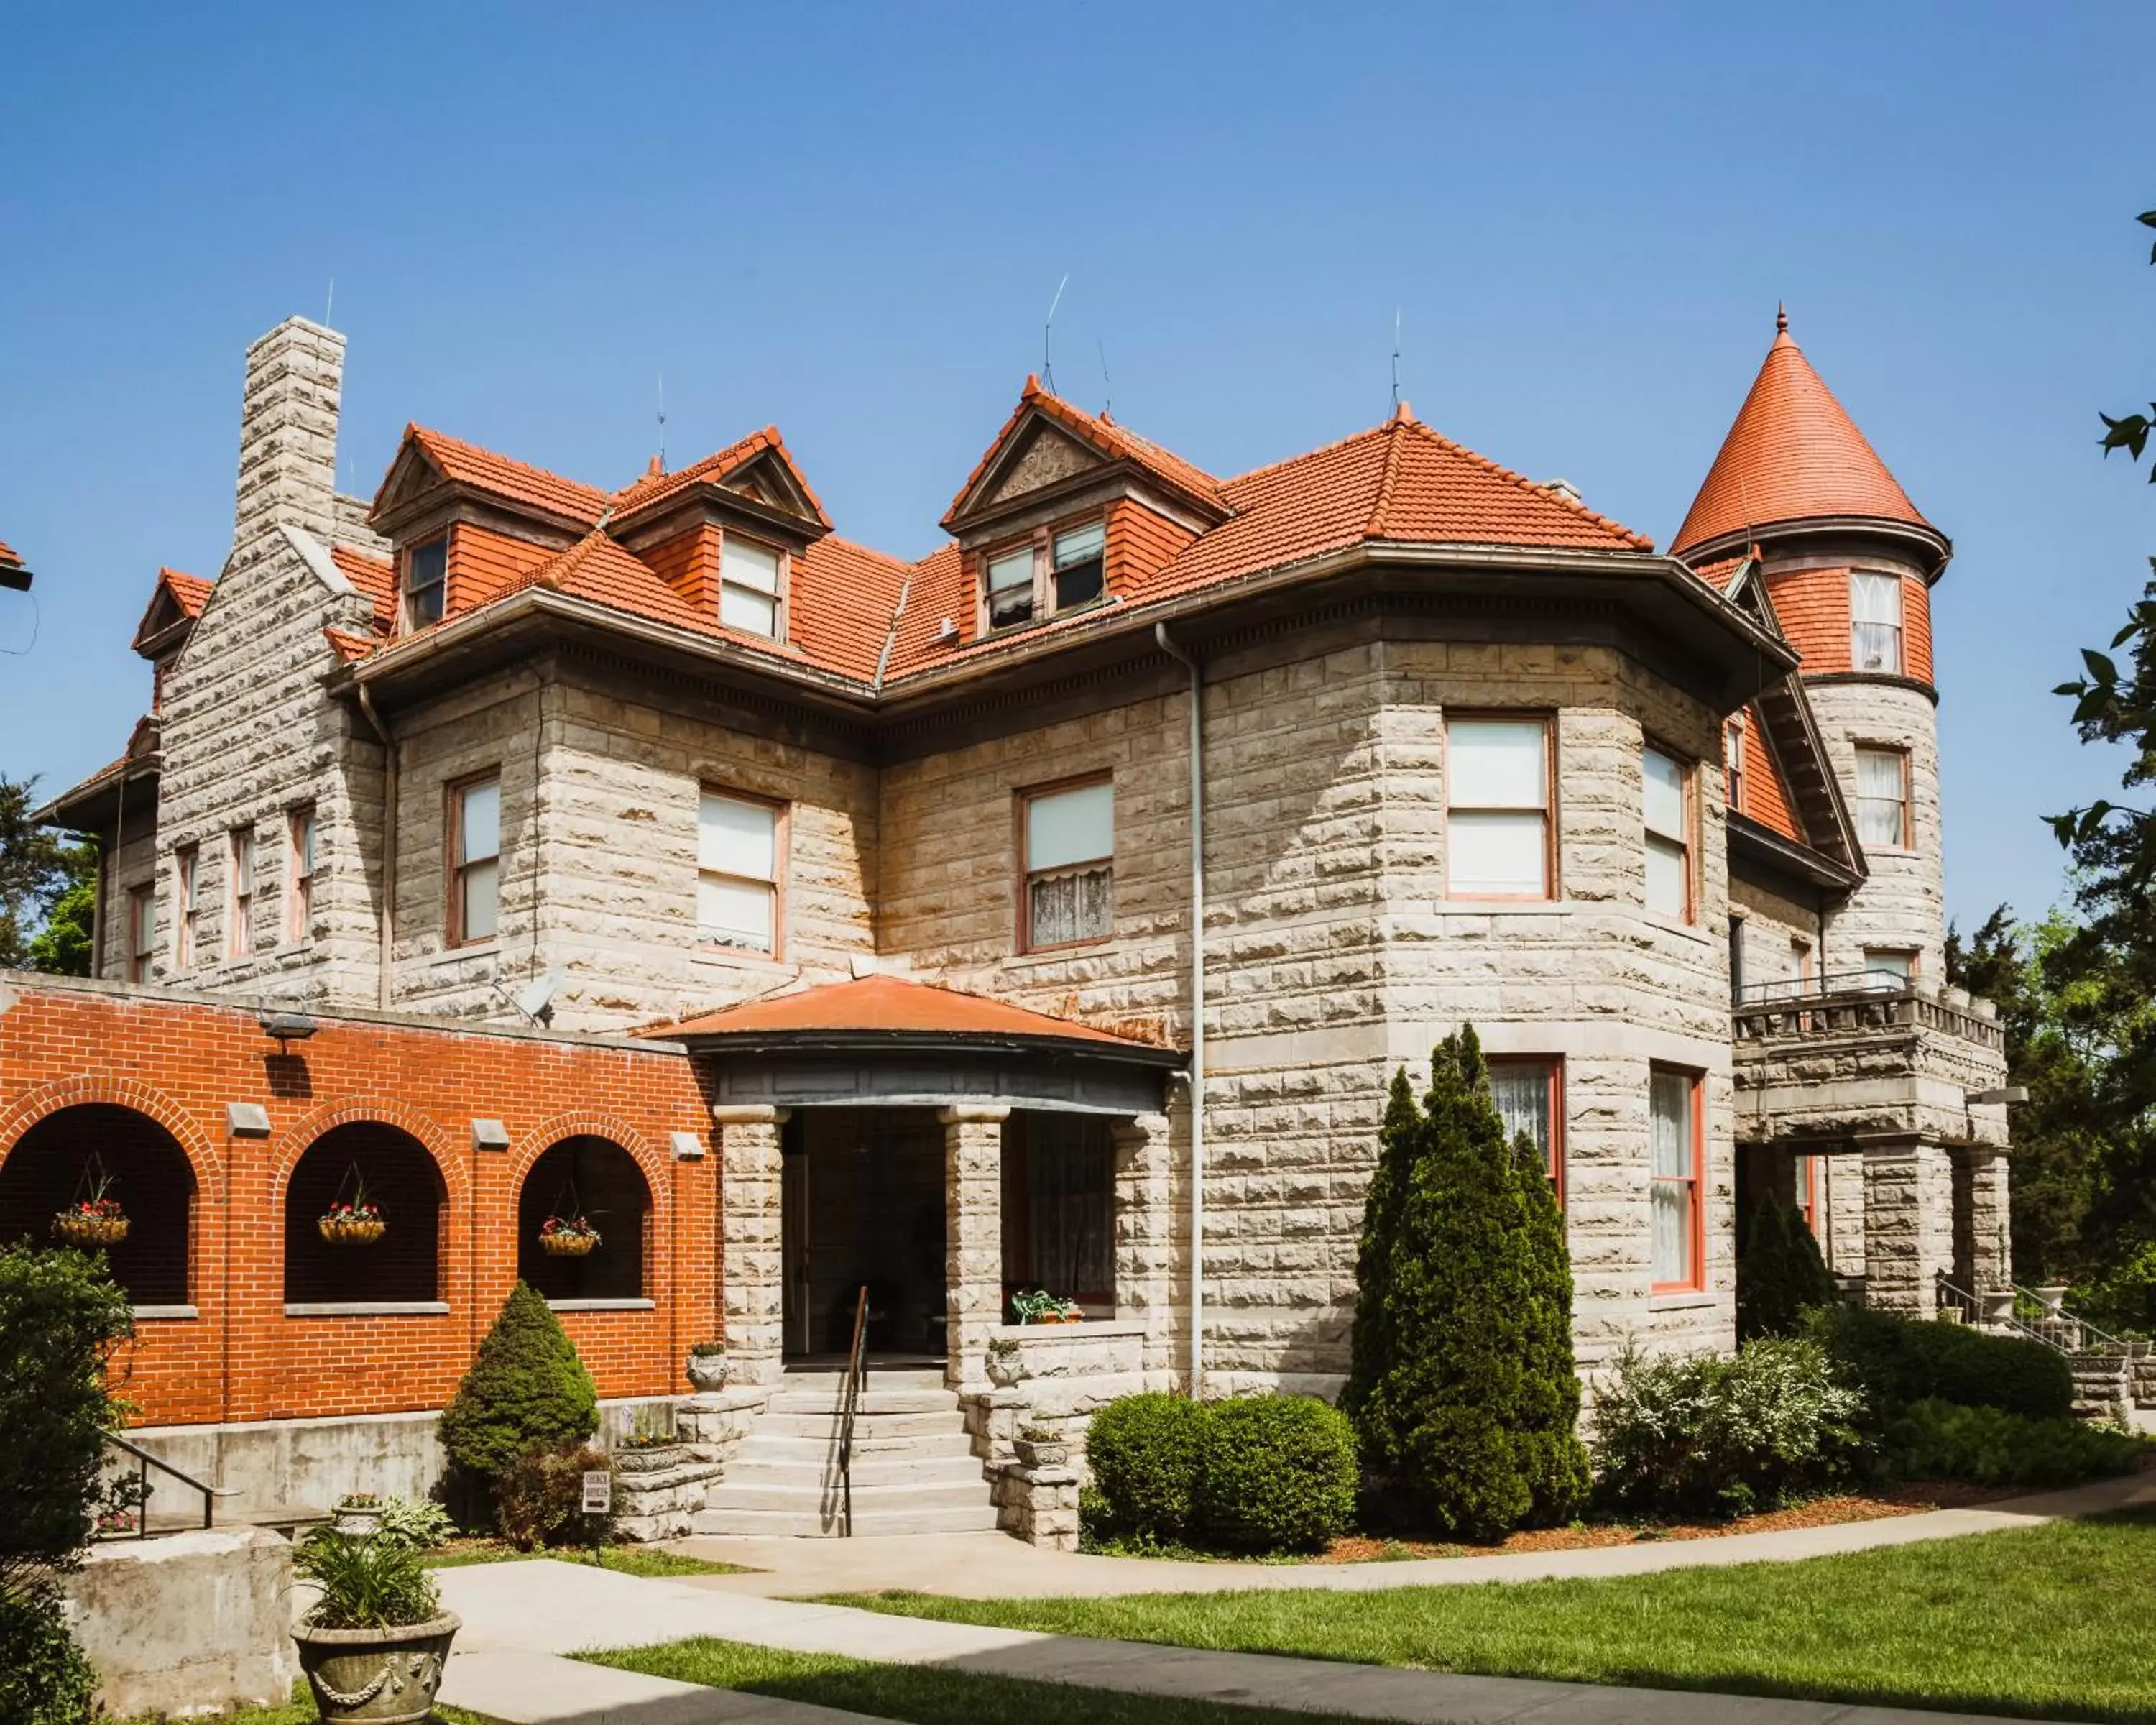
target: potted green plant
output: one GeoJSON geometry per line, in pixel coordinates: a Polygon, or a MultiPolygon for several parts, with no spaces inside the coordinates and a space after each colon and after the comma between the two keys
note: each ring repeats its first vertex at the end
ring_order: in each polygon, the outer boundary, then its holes
{"type": "Polygon", "coordinates": [[[1021,1346],[1017,1338],[1006,1336],[992,1337],[988,1344],[985,1365],[988,1377],[993,1384],[1004,1388],[1013,1387],[1027,1375],[1021,1355],[1021,1346]]]}
{"type": "Polygon", "coordinates": [[[316,1529],[302,1541],[295,1556],[295,1574],[321,1590],[293,1630],[300,1661],[326,1725],[420,1725],[431,1715],[450,1646],[461,1620],[443,1609],[437,1588],[417,1551],[400,1543],[357,1538],[330,1529],[316,1529]]]}
{"type": "Polygon", "coordinates": [[[318,1233],[326,1243],[335,1245],[370,1245],[379,1241],[386,1232],[387,1224],[380,1207],[367,1196],[363,1179],[355,1170],[347,1177],[353,1193],[349,1200],[340,1194],[317,1220],[318,1233]]]}
{"type": "Polygon", "coordinates": [[[333,1508],[331,1525],[337,1532],[355,1537],[371,1537],[379,1530],[383,1511],[383,1500],[375,1493],[350,1492],[340,1498],[333,1508]]]}
{"type": "Polygon", "coordinates": [[[1019,1292],[1012,1296],[1011,1306],[1015,1322],[1023,1325],[1050,1324],[1082,1322],[1082,1311],[1074,1301],[1042,1290],[1019,1292]]]}
{"type": "Polygon", "coordinates": [[[551,1255],[579,1257],[590,1255],[601,1244],[601,1234],[586,1217],[578,1214],[570,1216],[552,1215],[543,1222],[537,1240],[542,1251],[551,1255]]]}
{"type": "Polygon", "coordinates": [[[1019,1462],[1028,1468],[1060,1466],[1067,1463],[1070,1450],[1069,1443],[1056,1428],[1030,1423],[1019,1428],[1014,1444],[1019,1462]]]}
{"type": "Polygon", "coordinates": [[[55,1214],[51,1229],[55,1237],[69,1245],[97,1247],[116,1244],[127,1238],[131,1222],[119,1202],[110,1195],[112,1178],[94,1157],[72,1203],[55,1214]]]}
{"type": "Polygon", "coordinates": [[[728,1379],[730,1367],[724,1342],[714,1340],[702,1340],[690,1344],[686,1362],[686,1376],[698,1391],[715,1391],[724,1387],[728,1379]]]}

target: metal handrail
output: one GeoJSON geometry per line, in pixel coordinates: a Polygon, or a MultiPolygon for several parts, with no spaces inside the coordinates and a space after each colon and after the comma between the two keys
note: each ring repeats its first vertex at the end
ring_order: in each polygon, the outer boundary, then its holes
{"type": "MultiPolygon", "coordinates": [[[[2036,1343],[2068,1358],[2087,1354],[2118,1353],[2131,1360],[2143,1357],[2150,1344],[2118,1338],[2073,1314],[2054,1310],[2032,1291],[2018,1285],[2009,1284],[2014,1296],[2013,1309],[1990,1322],[2018,1337],[2036,1343]],[[2087,1346],[2088,1337],[2095,1337],[2101,1346],[2087,1346]]],[[[1934,1278],[1941,1305],[1953,1305],[1972,1323],[1984,1322],[1979,1297],[1956,1285],[1943,1271],[1934,1278]]]]}
{"type": "Polygon", "coordinates": [[[2150,1344],[2115,1337],[2079,1315],[2048,1306],[2035,1291],[2015,1284],[2016,1320],[2039,1329],[2055,1327],[2083,1338],[2094,1337],[2102,1346],[2061,1348],[2061,1352],[2112,1353],[2133,1360],[2144,1355],[2150,1344]],[[2020,1315],[2025,1307],[2033,1317],[2025,1321],[2020,1315]]]}
{"type": "Polygon", "coordinates": [[[852,1537],[853,1525],[850,1469],[855,1425],[860,1396],[865,1372],[865,1327],[869,1296],[868,1288],[864,1285],[859,1292],[846,1373],[843,1384],[839,1455],[843,1507],[843,1537],[852,1537]]]}
{"type": "Polygon", "coordinates": [[[1890,971],[1874,969],[1841,973],[1820,977],[1777,979],[1744,984],[1732,991],[1732,1001],[1739,1009],[1830,999],[1847,996],[1893,996],[1915,992],[1912,980],[1890,971]]]}
{"type": "Polygon", "coordinates": [[[138,1494],[134,1505],[136,1524],[135,1538],[146,1539],[149,1535],[147,1503],[154,1488],[149,1484],[149,1470],[153,1467],[180,1481],[182,1485],[202,1494],[203,1502],[203,1528],[213,1528],[215,1499],[243,1495],[239,1489],[213,1486],[200,1481],[172,1464],[112,1432],[104,1433],[105,1440],[136,1460],[138,1494]]]}

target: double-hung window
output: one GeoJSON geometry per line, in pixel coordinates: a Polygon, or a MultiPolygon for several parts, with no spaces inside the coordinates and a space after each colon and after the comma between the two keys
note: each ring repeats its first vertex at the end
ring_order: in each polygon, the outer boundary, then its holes
{"type": "Polygon", "coordinates": [[[1096,521],[1056,533],[1051,541],[1053,609],[1060,612],[1098,600],[1104,590],[1104,524],[1096,521]]]}
{"type": "Polygon", "coordinates": [[[1491,1058],[1487,1070],[1492,1097],[1502,1121],[1509,1142],[1524,1136],[1534,1147],[1561,1204],[1563,1199],[1562,1061],[1552,1056],[1502,1056],[1491,1058]]]}
{"type": "Polygon", "coordinates": [[[440,621],[445,611],[448,539],[446,536],[413,547],[405,553],[404,588],[405,628],[415,631],[440,621]]]}
{"type": "Polygon", "coordinates": [[[200,907],[199,848],[190,845],[177,850],[175,857],[177,913],[176,922],[174,957],[176,969],[186,970],[194,963],[200,907]]]}
{"type": "Polygon", "coordinates": [[[1859,839],[1866,846],[1904,849],[1909,846],[1908,753],[1900,749],[1860,747],[1854,752],[1856,778],[1856,814],[1859,839]]]}
{"type": "Polygon", "coordinates": [[[464,945],[490,939],[498,932],[501,832],[501,789],[499,776],[491,775],[454,787],[450,795],[450,826],[453,840],[449,944],[464,945]]]}
{"type": "Polygon", "coordinates": [[[988,552],[980,560],[986,627],[992,631],[1029,623],[1041,617],[1086,606],[1101,599],[1105,593],[1105,522],[1096,519],[1050,530],[1037,530],[1024,542],[988,552]]]}
{"type": "Polygon", "coordinates": [[[1651,1248],[1653,1286],[1657,1291],[1696,1289],[1702,1286],[1701,1122],[1700,1080],[1696,1074],[1657,1066],[1650,1069],[1651,1248]]]}
{"type": "Polygon", "coordinates": [[[704,942],[777,957],[779,947],[779,886],[784,822],[782,805],[705,790],[699,801],[697,919],[699,939],[704,942]]]}
{"type": "Polygon", "coordinates": [[[312,887],[315,870],[316,810],[312,804],[291,810],[287,818],[287,873],[285,901],[285,933],[288,942],[307,940],[312,930],[312,887]]]}
{"type": "Polygon", "coordinates": [[[993,630],[1030,621],[1035,614],[1034,547],[1029,543],[993,554],[985,560],[984,572],[988,625],[993,630]]]}
{"type": "Polygon", "coordinates": [[[128,916],[128,944],[126,976],[131,983],[145,983],[151,979],[155,952],[156,923],[155,884],[145,884],[131,888],[127,896],[128,916]]]}
{"type": "Polygon", "coordinates": [[[1078,785],[1049,788],[1020,794],[1022,948],[1034,950],[1106,938],[1112,933],[1113,789],[1111,780],[1101,779],[1078,785]]]}
{"type": "Polygon", "coordinates": [[[1549,726],[1541,718],[1462,718],[1449,721],[1446,731],[1447,893],[1454,897],[1543,899],[1552,897],[1549,748],[1549,726]]]}
{"type": "Polygon", "coordinates": [[[1903,670],[1903,599],[1902,579],[1897,575],[1856,571],[1851,575],[1851,666],[1856,670],[1898,675],[1903,670]]]}
{"type": "Polygon", "coordinates": [[[1903,990],[1912,985],[1917,974],[1917,954],[1912,949],[1865,947],[1864,952],[1866,987],[1875,992],[1890,993],[1903,990]]]}
{"type": "Polygon", "coordinates": [[[1692,912],[1690,774],[1686,766],[1671,756],[1650,746],[1642,748],[1646,899],[1647,908],[1672,917],[1690,921],[1692,912]]]}
{"type": "Polygon", "coordinates": [[[1733,814],[1745,813],[1744,752],[1746,743],[1746,719],[1741,713],[1728,719],[1724,728],[1725,806],[1733,814]]]}
{"type": "Polygon", "coordinates": [[[255,890],[255,839],[252,828],[239,828],[229,833],[227,861],[226,931],[226,955],[229,959],[246,957],[251,950],[253,913],[255,890]]]}
{"type": "Polygon", "coordinates": [[[775,639],[781,635],[781,584],[783,562],[780,552],[728,532],[723,536],[721,554],[720,623],[726,627],[775,639]]]}

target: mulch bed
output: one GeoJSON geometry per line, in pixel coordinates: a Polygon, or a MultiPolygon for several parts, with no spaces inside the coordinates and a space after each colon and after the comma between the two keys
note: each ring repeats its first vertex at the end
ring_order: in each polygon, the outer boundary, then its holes
{"type": "Polygon", "coordinates": [[[1691,1522],[1584,1523],[1517,1532],[1495,1544],[1480,1545],[1382,1539],[1355,1535],[1336,1540],[1326,1553],[1304,1560],[1319,1563],[1345,1563],[1579,1549],[1646,1543],[1719,1538],[1738,1534],[1850,1523],[1943,1509],[1975,1507],[2028,1494],[2025,1487],[1984,1487],[1958,1482],[1917,1482],[1875,1491],[1822,1497],[1789,1508],[1722,1522],[1691,1522]]]}

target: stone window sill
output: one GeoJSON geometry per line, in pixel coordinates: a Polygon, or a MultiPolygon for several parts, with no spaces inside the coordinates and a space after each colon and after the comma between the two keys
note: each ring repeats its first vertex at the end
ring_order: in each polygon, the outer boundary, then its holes
{"type": "Polygon", "coordinates": [[[752,970],[792,978],[799,974],[799,965],[784,959],[751,951],[700,943],[690,953],[692,965],[752,970]]]}
{"type": "Polygon", "coordinates": [[[1574,907],[1571,900],[1560,900],[1446,898],[1432,901],[1434,912],[1441,916],[1460,917],[1537,916],[1568,914],[1574,907]]]}
{"type": "Polygon", "coordinates": [[[587,1299],[551,1299],[547,1301],[550,1309],[557,1312],[581,1312],[626,1311],[648,1311],[655,1309],[655,1301],[647,1298],[590,1298],[587,1299]]]}
{"type": "Polygon", "coordinates": [[[1666,914],[1641,907],[1639,913],[1643,921],[1656,929],[1705,945],[1711,942],[1705,927],[1700,923],[1669,916],[1666,914]]]}
{"type": "Polygon", "coordinates": [[[419,1316],[448,1315],[450,1308],[446,1301],[358,1301],[338,1302],[286,1303],[282,1310],[286,1317],[419,1316]]]}
{"type": "Polygon", "coordinates": [[[501,949],[498,938],[465,945],[449,947],[425,960],[429,969],[470,960],[498,957],[501,949]]]}
{"type": "Polygon", "coordinates": [[[313,944],[311,937],[295,940],[289,940],[274,947],[267,956],[274,959],[282,959],[302,954],[311,950],[313,944]]]}
{"type": "Polygon", "coordinates": [[[1114,951],[1118,942],[1113,935],[1093,939],[1069,942],[1035,951],[1013,953],[1000,962],[1004,971],[1025,971],[1065,963],[1095,958],[1114,951]]]}
{"type": "Polygon", "coordinates": [[[1712,1291],[1688,1291],[1656,1294],[1650,1296],[1650,1313],[1708,1308],[1717,1304],[1722,1296],[1712,1291]]]}
{"type": "Polygon", "coordinates": [[[132,1317],[138,1321],[181,1321],[198,1319],[199,1312],[198,1307],[192,1304],[168,1304],[165,1305],[136,1305],[131,1307],[132,1317]]]}

